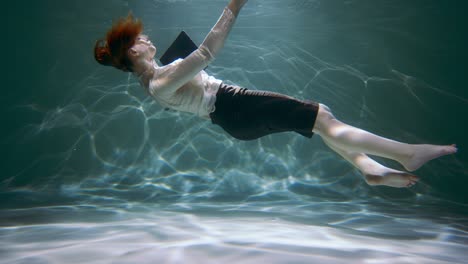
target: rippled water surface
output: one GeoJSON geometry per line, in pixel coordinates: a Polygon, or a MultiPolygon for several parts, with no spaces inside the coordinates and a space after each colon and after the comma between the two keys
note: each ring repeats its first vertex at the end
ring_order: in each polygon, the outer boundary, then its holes
{"type": "MultiPolygon", "coordinates": [[[[221,54],[206,71],[218,78],[245,87],[270,90],[327,104],[338,118],[348,123],[397,140],[414,143],[458,144],[460,153],[433,161],[416,172],[423,179],[411,190],[367,186],[359,173],[325,146],[318,135],[308,140],[294,133],[278,134],[247,142],[237,141],[209,122],[189,114],[166,111],[144,93],[134,77],[97,64],[92,55],[93,42],[102,36],[115,18],[126,15],[130,10],[145,22],[145,30],[162,54],[182,29],[199,44],[215,22],[227,1],[154,0],[150,1],[46,1],[35,3],[16,2],[8,4],[8,36],[10,40],[6,61],[13,63],[7,72],[2,107],[4,129],[1,136],[4,155],[0,185],[0,262],[5,263],[464,263],[468,249],[467,158],[466,122],[468,98],[466,86],[467,37],[464,28],[465,1],[354,1],[250,0],[242,12],[221,54]]],[[[380,158],[383,164],[400,169],[399,164],[380,158]]]]}

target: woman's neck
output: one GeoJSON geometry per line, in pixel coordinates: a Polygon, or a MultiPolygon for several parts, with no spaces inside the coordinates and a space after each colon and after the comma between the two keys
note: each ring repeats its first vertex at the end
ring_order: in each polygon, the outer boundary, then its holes
{"type": "Polygon", "coordinates": [[[154,73],[154,69],[158,66],[153,58],[151,61],[143,61],[134,66],[134,72],[135,76],[141,79],[149,79],[154,73]]]}

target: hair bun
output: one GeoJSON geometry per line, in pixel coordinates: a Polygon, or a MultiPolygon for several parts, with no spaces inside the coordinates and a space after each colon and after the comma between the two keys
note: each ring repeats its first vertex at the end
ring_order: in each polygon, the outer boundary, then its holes
{"type": "Polygon", "coordinates": [[[94,54],[96,61],[103,65],[109,66],[113,66],[112,60],[112,56],[110,52],[109,48],[105,39],[101,39],[95,42],[94,54]]]}

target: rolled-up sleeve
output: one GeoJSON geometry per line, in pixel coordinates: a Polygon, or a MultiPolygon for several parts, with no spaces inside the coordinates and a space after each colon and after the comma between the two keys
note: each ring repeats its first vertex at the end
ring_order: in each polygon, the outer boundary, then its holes
{"type": "Polygon", "coordinates": [[[191,80],[211,62],[217,55],[224,45],[226,39],[235,21],[235,17],[229,8],[225,8],[217,22],[207,35],[203,42],[199,47],[183,60],[161,67],[160,74],[156,74],[155,77],[151,82],[154,90],[153,92],[172,93],[191,80]]]}

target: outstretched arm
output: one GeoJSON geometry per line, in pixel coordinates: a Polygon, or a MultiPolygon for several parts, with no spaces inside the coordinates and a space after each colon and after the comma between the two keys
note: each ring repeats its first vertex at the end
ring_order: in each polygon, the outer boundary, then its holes
{"type": "Polygon", "coordinates": [[[195,75],[205,68],[217,55],[223,46],[226,39],[235,21],[236,17],[247,0],[231,0],[221,16],[217,22],[208,34],[201,45],[197,49],[184,59],[176,63],[172,63],[162,68],[159,74],[155,75],[150,87],[150,93],[165,93],[172,94],[183,85],[193,79],[195,75]]]}

